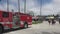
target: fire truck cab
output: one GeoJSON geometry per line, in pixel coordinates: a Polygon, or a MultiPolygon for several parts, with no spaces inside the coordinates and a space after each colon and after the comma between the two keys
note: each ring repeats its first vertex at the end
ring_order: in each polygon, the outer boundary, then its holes
{"type": "Polygon", "coordinates": [[[0,10],[0,32],[3,32],[5,28],[6,29],[9,29],[14,28],[12,29],[21,28],[28,28],[29,25],[32,25],[32,16],[30,16],[30,15],[18,12],[12,13],[14,12],[8,12],[0,10]]]}

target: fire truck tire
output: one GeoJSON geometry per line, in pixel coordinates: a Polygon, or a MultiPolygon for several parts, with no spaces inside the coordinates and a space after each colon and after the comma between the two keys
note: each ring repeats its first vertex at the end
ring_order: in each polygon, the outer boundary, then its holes
{"type": "Polygon", "coordinates": [[[3,33],[4,29],[2,25],[0,25],[0,33],[3,33]]]}
{"type": "Polygon", "coordinates": [[[24,28],[28,28],[28,24],[26,22],[24,25],[24,28]]]}

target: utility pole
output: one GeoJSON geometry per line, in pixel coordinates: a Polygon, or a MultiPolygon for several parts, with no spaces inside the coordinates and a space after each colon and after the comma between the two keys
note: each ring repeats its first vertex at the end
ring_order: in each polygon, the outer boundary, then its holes
{"type": "Polygon", "coordinates": [[[39,20],[42,21],[42,17],[41,19],[42,15],[42,0],[40,2],[40,16],[39,20]]]}
{"type": "Polygon", "coordinates": [[[7,0],[7,10],[9,13],[9,0],[7,0]]]}
{"type": "Polygon", "coordinates": [[[42,0],[39,2],[41,2],[40,5],[40,16],[42,16],[42,0]]]}
{"type": "Polygon", "coordinates": [[[54,16],[55,7],[54,9],[55,5],[54,7],[55,3],[53,0],[53,3],[52,14],[54,16]]]}
{"type": "Polygon", "coordinates": [[[42,9],[42,6],[40,6],[40,16],[42,16],[42,11],[41,13],[42,9]]]}
{"type": "MultiPolygon", "coordinates": [[[[9,12],[9,0],[7,0],[7,12],[9,12]]],[[[9,22],[9,19],[8,20],[9,22]]]]}
{"type": "MultiPolygon", "coordinates": [[[[20,0],[18,0],[18,15],[16,16],[20,17],[20,0]]],[[[19,18],[18,20],[20,20],[19,18]]]]}
{"type": "Polygon", "coordinates": [[[20,14],[20,0],[18,0],[18,11],[20,14]]]}
{"type": "Polygon", "coordinates": [[[26,13],[26,0],[24,0],[24,13],[26,13]]]}

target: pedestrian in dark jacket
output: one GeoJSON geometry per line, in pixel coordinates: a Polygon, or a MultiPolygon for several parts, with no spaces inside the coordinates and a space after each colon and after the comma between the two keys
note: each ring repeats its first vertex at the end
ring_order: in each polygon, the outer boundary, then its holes
{"type": "Polygon", "coordinates": [[[56,22],[53,18],[52,21],[52,25],[56,23],[56,22]]]}

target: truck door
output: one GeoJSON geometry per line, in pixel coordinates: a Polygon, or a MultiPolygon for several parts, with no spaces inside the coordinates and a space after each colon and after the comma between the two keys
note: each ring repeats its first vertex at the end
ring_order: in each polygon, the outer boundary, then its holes
{"type": "Polygon", "coordinates": [[[13,15],[13,26],[18,27],[20,27],[20,20],[18,15],[13,15]]]}

